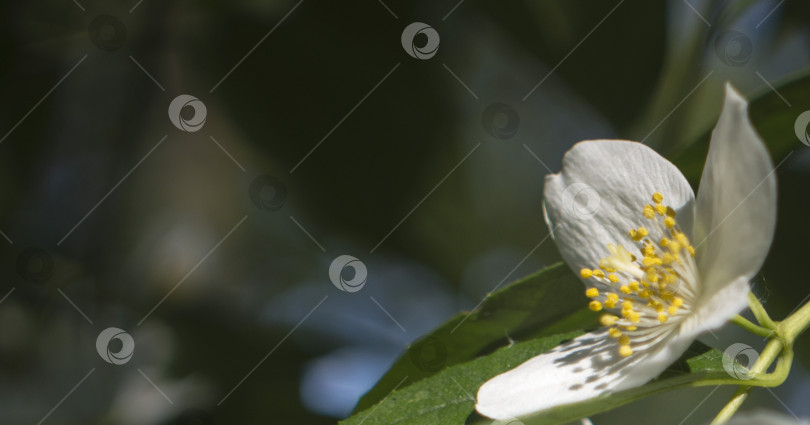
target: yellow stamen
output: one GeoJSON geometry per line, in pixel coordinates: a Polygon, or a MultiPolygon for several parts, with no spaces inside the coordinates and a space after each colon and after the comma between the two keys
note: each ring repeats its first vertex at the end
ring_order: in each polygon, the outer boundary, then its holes
{"type": "Polygon", "coordinates": [[[693,276],[682,273],[690,273],[695,264],[685,253],[695,256],[695,250],[688,237],[679,226],[675,218],[676,212],[672,207],[663,204],[664,196],[657,191],[651,196],[653,203],[643,205],[640,212],[651,224],[627,230],[627,234],[636,243],[634,249],[641,252],[641,257],[631,254],[631,250],[621,245],[607,244],[609,255],[600,260],[597,269],[580,269],[580,275],[583,279],[594,278],[599,279],[601,285],[608,286],[603,291],[593,287],[586,289],[586,296],[591,299],[588,305],[593,312],[608,309],[616,314],[600,314],[599,323],[608,328],[609,337],[618,339],[619,354],[625,357],[634,354],[631,344],[635,335],[631,333],[626,335],[621,332],[633,332],[640,328],[649,328],[666,323],[673,317],[682,318],[677,316],[685,300],[679,296],[679,282],[683,279],[689,280],[693,276]]]}
{"type": "Polygon", "coordinates": [[[613,326],[619,319],[617,316],[608,314],[603,314],[600,318],[600,324],[604,326],[613,326]]]}

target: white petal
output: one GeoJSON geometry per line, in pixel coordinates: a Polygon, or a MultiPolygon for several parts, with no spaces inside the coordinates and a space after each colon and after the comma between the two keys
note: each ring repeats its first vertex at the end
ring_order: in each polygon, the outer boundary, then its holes
{"type": "Polygon", "coordinates": [[[749,287],[747,277],[739,277],[710,296],[699,297],[692,315],[684,320],[681,324],[681,333],[683,338],[695,338],[704,331],[720,328],[741,311],[747,307],[749,287]]]}
{"type": "MultiPolygon", "coordinates": [[[[622,245],[640,258],[636,245],[627,234],[628,230],[647,225],[641,212],[645,204],[652,204],[651,195],[659,191],[664,197],[664,203],[671,206],[677,211],[679,225],[689,234],[693,209],[694,194],[687,181],[676,167],[649,147],[636,142],[617,140],[581,141],[564,155],[561,173],[546,177],[544,192],[544,207],[547,220],[561,254],[568,265],[575,270],[597,267],[600,259],[607,256],[607,244],[622,245]]],[[[661,237],[651,233],[650,238],[661,237]]]]}
{"type": "Polygon", "coordinates": [[[731,86],[727,84],[725,104],[712,136],[709,152],[698,192],[693,242],[697,250],[697,263],[705,293],[712,294],[741,276],[750,279],[757,273],[763,263],[773,237],[776,220],[776,182],[773,166],[766,148],[750,122],[747,113],[747,102],[731,86]]]}
{"type": "Polygon", "coordinates": [[[810,421],[804,420],[799,420],[771,411],[761,410],[751,413],[744,413],[736,416],[726,424],[729,425],[810,425],[810,421]]]}
{"type": "Polygon", "coordinates": [[[618,344],[616,340],[607,336],[607,330],[585,334],[553,350],[531,359],[517,367],[484,383],[478,391],[476,408],[479,413],[493,419],[506,420],[540,412],[555,407],[587,400],[612,391],[617,391],[642,385],[659,374],[685,351],[692,340],[681,338],[676,334],[667,335],[646,350],[637,352],[625,359],[618,354],[618,344]]]}

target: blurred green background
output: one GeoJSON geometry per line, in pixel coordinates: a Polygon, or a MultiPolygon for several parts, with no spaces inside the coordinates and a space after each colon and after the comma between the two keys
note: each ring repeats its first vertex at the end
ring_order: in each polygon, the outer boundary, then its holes
{"type": "MultiPolygon", "coordinates": [[[[806,206],[810,150],[794,133],[794,119],[810,107],[810,4],[802,1],[431,1],[126,1],[4,2],[0,46],[0,250],[0,370],[0,414],[3,423],[94,424],[286,423],[325,424],[346,416],[407,345],[458,311],[471,308],[500,282],[512,280],[560,260],[553,243],[542,243],[548,232],[541,213],[543,175],[557,171],[563,153],[578,140],[614,137],[643,141],[680,165],[694,184],[699,178],[709,133],[719,111],[723,85],[729,80],[752,100],[751,115],[779,167],[779,222],[774,246],[756,286],[774,317],[783,318],[810,294],[805,272],[810,234],[806,206]],[[123,328],[135,338],[135,355],[121,366],[105,363],[95,351],[96,336],[107,327],[123,328]],[[340,292],[328,279],[331,260],[345,253],[361,259],[369,271],[366,285],[358,293],[340,292]],[[180,93],[198,97],[208,110],[201,130],[187,133],[172,125],[166,110],[180,93]],[[441,36],[438,52],[428,60],[411,57],[402,46],[401,33],[412,22],[425,22],[441,36]]],[[[728,399],[730,389],[720,389],[703,404],[709,389],[663,395],[593,419],[601,425],[654,416],[656,424],[703,423],[728,399]]],[[[810,338],[803,337],[792,379],[772,393],[759,390],[751,403],[810,416],[808,374],[810,338]]],[[[705,342],[722,349],[733,341],[763,345],[730,329],[705,342]]]]}

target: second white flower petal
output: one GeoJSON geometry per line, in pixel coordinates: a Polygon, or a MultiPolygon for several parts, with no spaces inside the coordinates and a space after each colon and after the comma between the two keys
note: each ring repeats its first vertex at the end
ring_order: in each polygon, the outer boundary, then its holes
{"type": "Polygon", "coordinates": [[[747,102],[729,84],[726,88],[726,97],[724,107],[712,136],[709,152],[698,192],[693,242],[698,252],[697,261],[706,295],[710,296],[741,276],[750,279],[758,272],[764,261],[773,237],[776,220],[776,180],[773,166],[766,148],[750,122],[747,112],[747,102]]]}

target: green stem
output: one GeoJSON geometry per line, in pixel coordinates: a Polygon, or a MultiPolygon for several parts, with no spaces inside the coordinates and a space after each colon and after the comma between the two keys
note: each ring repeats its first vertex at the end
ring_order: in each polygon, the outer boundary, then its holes
{"type": "MultiPolygon", "coordinates": [[[[718,425],[726,423],[742,405],[753,387],[750,385],[741,385],[728,402],[712,421],[711,425],[718,425]]],[[[781,340],[777,339],[771,339],[768,343],[759,358],[751,369],[751,373],[758,374],[765,372],[768,369],[784,347],[781,340]]],[[[782,383],[790,370],[790,364],[785,362],[792,362],[793,358],[792,352],[785,352],[780,359],[776,369],[772,375],[777,379],[784,377],[778,385],[782,383]],[[788,355],[787,360],[784,355],[788,355]]]]}
{"type": "Polygon", "coordinates": [[[777,386],[784,382],[789,373],[793,358],[792,344],[796,338],[810,327],[810,301],[781,323],[774,322],[754,294],[749,292],[749,305],[754,315],[761,326],[756,325],[739,315],[730,321],[755,334],[771,338],[758,359],[750,370],[754,378],[739,387],[731,399],[717,415],[710,425],[719,425],[728,421],[736,412],[748,396],[754,386],[777,386]],[[768,367],[779,357],[773,373],[767,374],[768,367]]]}
{"type": "Polygon", "coordinates": [[[732,397],[731,399],[717,415],[712,422],[711,425],[718,425],[727,422],[736,412],[749,395],[753,387],[747,386],[740,386],[732,397]]]}
{"type": "Polygon", "coordinates": [[[808,302],[792,315],[779,324],[779,330],[781,331],[783,338],[791,344],[798,336],[810,327],[810,302],[808,302]]]}
{"type": "Polygon", "coordinates": [[[738,326],[750,332],[763,337],[769,337],[774,336],[775,332],[771,329],[767,329],[763,327],[757,325],[739,315],[738,315],[731,319],[731,323],[733,323],[738,326]]]}
{"type": "Polygon", "coordinates": [[[758,299],[752,291],[748,293],[749,302],[749,306],[756,319],[760,325],[768,329],[776,329],[777,324],[772,320],[758,299]]]}

